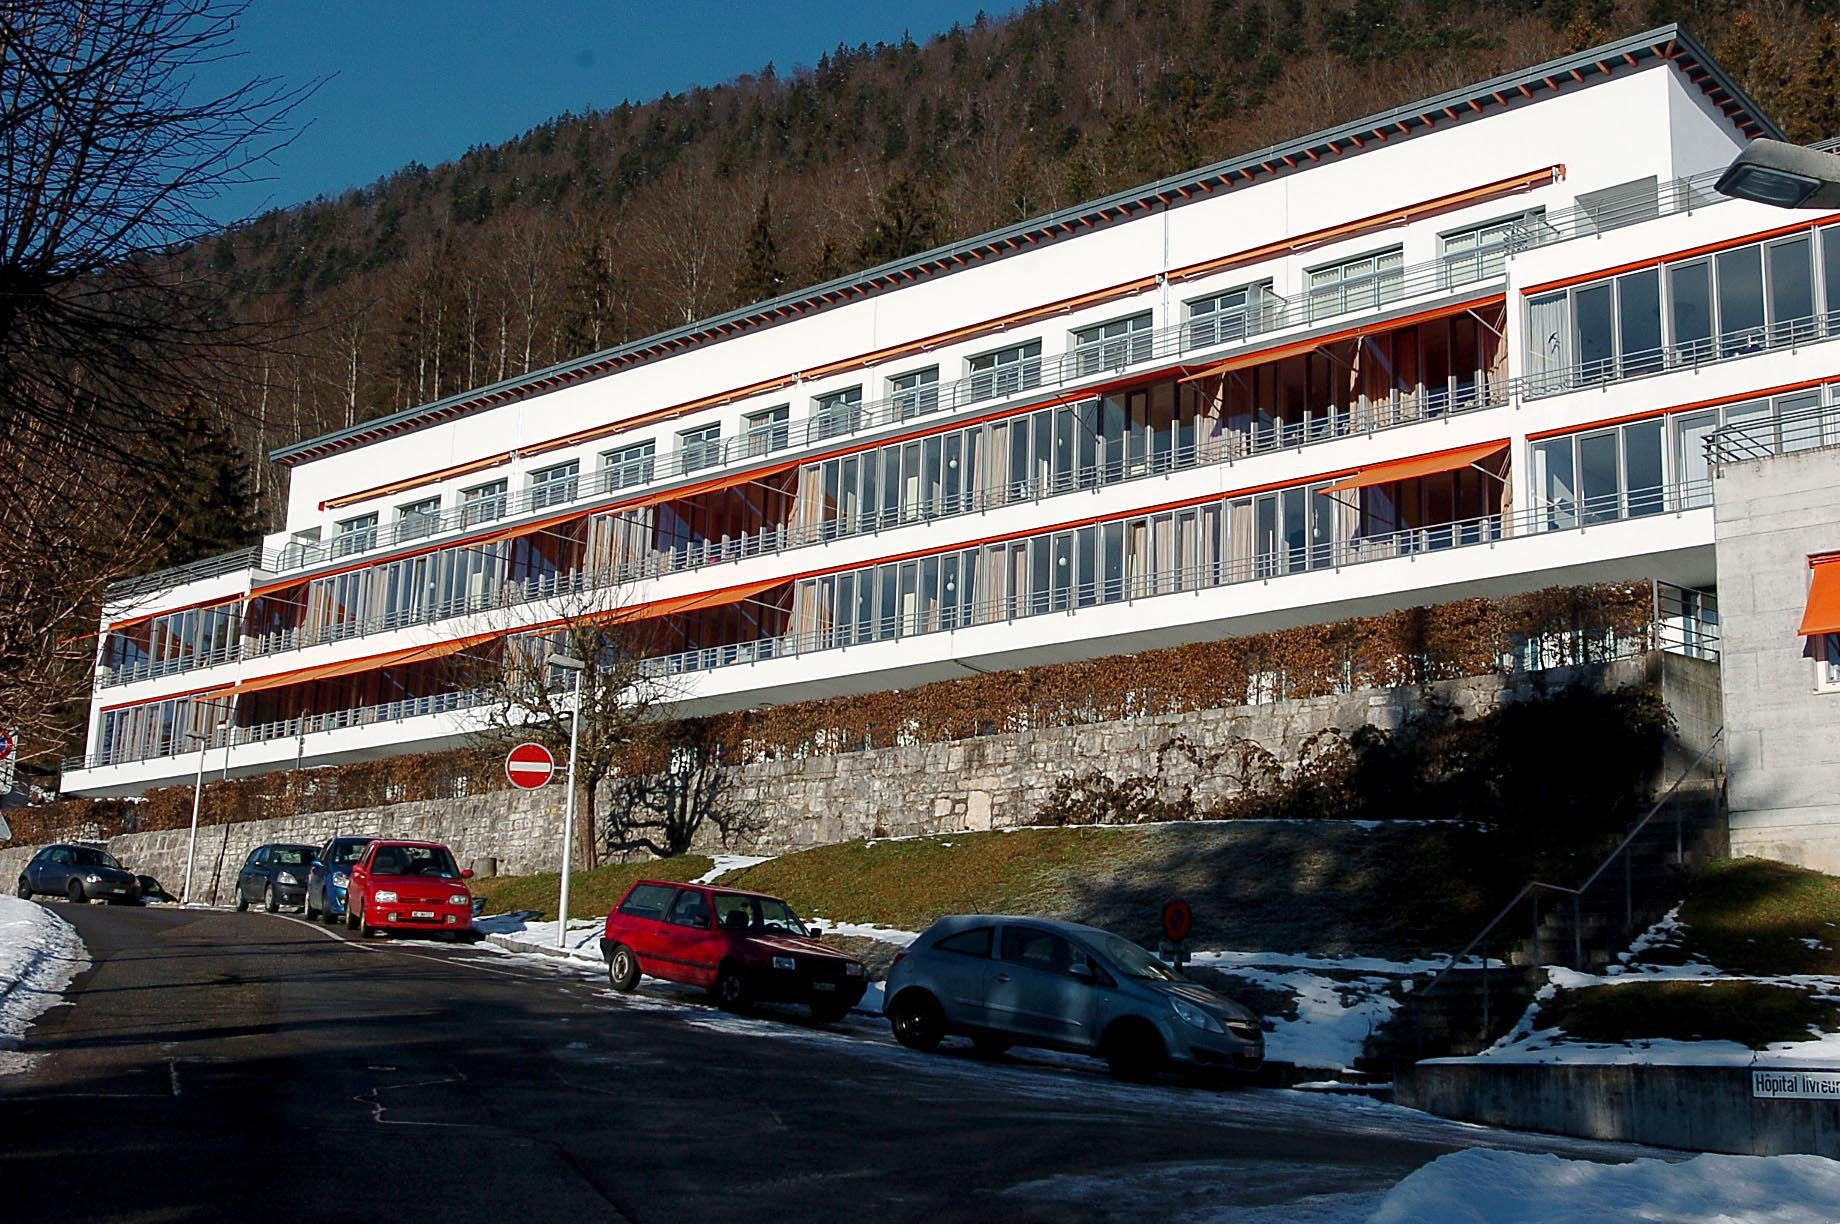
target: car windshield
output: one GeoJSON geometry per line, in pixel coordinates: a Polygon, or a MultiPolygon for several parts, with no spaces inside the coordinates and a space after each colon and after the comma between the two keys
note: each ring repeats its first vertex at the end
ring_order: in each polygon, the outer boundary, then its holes
{"type": "Polygon", "coordinates": [[[79,847],[72,850],[72,861],[74,865],[85,867],[103,867],[120,869],[120,864],[109,854],[100,850],[79,847]]]}
{"type": "Polygon", "coordinates": [[[1131,941],[1110,933],[1101,933],[1088,938],[1098,951],[1126,977],[1159,981],[1185,981],[1180,973],[1131,941]]]}
{"type": "Polygon", "coordinates": [[[312,848],[281,846],[272,848],[270,862],[275,864],[293,866],[310,864],[316,852],[312,848]]]}
{"type": "Polygon", "coordinates": [[[387,845],[378,848],[371,870],[374,875],[421,876],[441,878],[456,878],[459,873],[448,850],[441,846],[419,846],[387,845]]]}
{"type": "Polygon", "coordinates": [[[357,861],[361,858],[369,843],[368,841],[356,841],[345,843],[335,843],[331,852],[331,861],[333,865],[348,865],[357,861]]]}
{"type": "Polygon", "coordinates": [[[730,930],[730,913],[741,912],[748,916],[748,930],[805,936],[809,931],[787,904],[777,899],[754,896],[717,893],[714,898],[718,926],[730,930]]]}

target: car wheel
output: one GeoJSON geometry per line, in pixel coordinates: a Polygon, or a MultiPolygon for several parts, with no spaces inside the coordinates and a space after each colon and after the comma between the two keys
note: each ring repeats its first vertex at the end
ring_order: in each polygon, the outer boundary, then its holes
{"type": "Polygon", "coordinates": [[[833,1024],[841,1022],[850,1012],[852,1006],[835,1000],[813,1000],[810,1005],[811,1013],[815,1021],[822,1024],[833,1024]]]}
{"type": "Polygon", "coordinates": [[[1106,1033],[1101,1046],[1101,1052],[1114,1076],[1123,1080],[1142,1081],[1154,1077],[1167,1063],[1167,1053],[1161,1036],[1147,1023],[1127,1021],[1115,1024],[1106,1033]]]}
{"type": "Polygon", "coordinates": [[[18,878],[17,885],[17,896],[22,899],[31,899],[33,892],[28,878],[24,873],[18,878]]]}
{"type": "Polygon", "coordinates": [[[1009,1039],[993,1034],[978,1034],[972,1038],[974,1050],[979,1057],[986,1058],[995,1058],[1004,1054],[1013,1044],[1009,1039]]]}
{"type": "Polygon", "coordinates": [[[934,997],[923,990],[911,989],[897,996],[890,1014],[891,1023],[895,1037],[903,1045],[915,1050],[928,1051],[935,1049],[943,1038],[945,1025],[943,1013],[934,997]]]}
{"type": "Polygon", "coordinates": [[[752,991],[744,975],[733,967],[723,967],[719,973],[713,992],[718,1005],[725,1010],[737,1012],[747,1010],[752,1000],[752,991]]]}
{"type": "Polygon", "coordinates": [[[353,903],[353,898],[348,895],[345,916],[345,926],[348,931],[358,932],[360,928],[358,917],[358,909],[353,903]]]}
{"type": "Polygon", "coordinates": [[[608,969],[609,981],[612,988],[623,993],[628,993],[636,989],[642,975],[636,956],[629,948],[623,945],[616,945],[608,959],[608,969]]]}
{"type": "Polygon", "coordinates": [[[248,901],[242,885],[239,882],[236,888],[235,903],[235,909],[238,913],[247,911],[248,906],[248,901]]]}
{"type": "Polygon", "coordinates": [[[271,883],[264,887],[264,909],[271,914],[279,911],[279,900],[273,884],[271,883]]]}
{"type": "Polygon", "coordinates": [[[310,922],[316,922],[321,920],[321,912],[312,905],[310,892],[303,892],[303,917],[310,922]]]}
{"type": "Polygon", "coordinates": [[[71,904],[87,904],[87,898],[81,882],[77,880],[70,880],[67,891],[67,898],[71,904]]]}

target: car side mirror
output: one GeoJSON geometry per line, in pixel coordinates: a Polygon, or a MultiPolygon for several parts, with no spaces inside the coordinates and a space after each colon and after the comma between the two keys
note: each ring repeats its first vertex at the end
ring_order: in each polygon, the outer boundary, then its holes
{"type": "Polygon", "coordinates": [[[322,861],[316,858],[310,863],[310,867],[315,868],[322,868],[326,865],[322,861]]]}
{"type": "Polygon", "coordinates": [[[1098,979],[1091,966],[1085,963],[1075,963],[1069,967],[1068,974],[1075,979],[1088,984],[1097,984],[1098,979]]]}
{"type": "Polygon", "coordinates": [[[818,940],[822,939],[824,932],[823,928],[813,926],[808,929],[808,936],[813,940],[818,940]]]}
{"type": "Polygon", "coordinates": [[[475,874],[473,870],[469,868],[463,868],[460,874],[460,878],[465,879],[473,879],[475,874]]]}

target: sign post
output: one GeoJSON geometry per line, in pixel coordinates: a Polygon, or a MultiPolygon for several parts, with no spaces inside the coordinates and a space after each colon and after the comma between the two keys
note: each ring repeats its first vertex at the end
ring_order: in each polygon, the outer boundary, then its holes
{"type": "Polygon", "coordinates": [[[1163,906],[1161,918],[1163,931],[1165,937],[1158,954],[1170,964],[1179,967],[1188,963],[1189,955],[1184,942],[1192,929],[1192,912],[1188,902],[1180,899],[1172,899],[1163,906]]]}

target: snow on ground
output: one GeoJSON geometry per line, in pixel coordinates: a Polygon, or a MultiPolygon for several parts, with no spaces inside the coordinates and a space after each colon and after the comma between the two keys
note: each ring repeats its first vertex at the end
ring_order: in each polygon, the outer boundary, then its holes
{"type": "Polygon", "coordinates": [[[771,860],[775,856],[754,856],[734,854],[719,854],[712,856],[714,865],[711,870],[696,878],[693,883],[705,884],[714,883],[723,876],[732,872],[746,869],[771,860]]]}
{"type": "Polygon", "coordinates": [[[1722,1224],[1829,1224],[1840,1219],[1840,1162],[1806,1154],[1765,1157],[1706,1154],[1678,1164],[1648,1158],[1617,1165],[1564,1159],[1552,1155],[1472,1149],[1446,1155],[1409,1175],[1387,1193],[1369,1224],[1722,1224]]]}
{"type": "Polygon", "coordinates": [[[15,1050],[21,1037],[39,1015],[61,1002],[64,987],[90,963],[83,944],[72,926],[47,907],[14,897],[0,896],[0,1074],[23,1070],[28,1060],[15,1050]]]}

